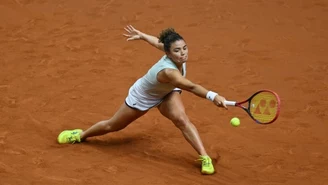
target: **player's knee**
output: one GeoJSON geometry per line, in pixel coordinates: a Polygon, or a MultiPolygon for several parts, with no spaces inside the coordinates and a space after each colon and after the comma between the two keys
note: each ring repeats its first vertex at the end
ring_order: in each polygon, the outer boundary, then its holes
{"type": "Polygon", "coordinates": [[[109,122],[109,120],[104,120],[100,122],[100,123],[102,130],[109,131],[111,128],[109,122]]]}
{"type": "Polygon", "coordinates": [[[124,128],[126,127],[124,126],[123,126],[120,124],[114,124],[111,119],[107,120],[102,121],[103,130],[107,132],[115,132],[123,129],[124,128]]]}
{"type": "Polygon", "coordinates": [[[189,123],[189,120],[187,116],[184,112],[180,112],[180,113],[174,115],[172,119],[173,122],[176,126],[177,127],[180,129],[183,129],[187,127],[189,123]]]}

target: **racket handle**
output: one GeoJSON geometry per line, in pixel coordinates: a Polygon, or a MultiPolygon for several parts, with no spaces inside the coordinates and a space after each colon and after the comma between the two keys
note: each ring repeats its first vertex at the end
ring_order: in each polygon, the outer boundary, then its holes
{"type": "Polygon", "coordinates": [[[236,104],[236,102],[234,101],[224,101],[224,103],[228,106],[235,106],[236,104]]]}

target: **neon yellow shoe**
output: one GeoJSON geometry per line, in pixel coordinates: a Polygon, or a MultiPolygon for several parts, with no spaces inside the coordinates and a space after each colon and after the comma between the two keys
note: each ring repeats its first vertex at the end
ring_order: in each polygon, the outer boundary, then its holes
{"type": "Polygon", "coordinates": [[[212,163],[212,159],[208,156],[200,156],[200,159],[197,160],[200,160],[202,162],[202,166],[201,171],[202,174],[211,175],[209,174],[214,174],[215,170],[213,165],[212,163]]]}
{"type": "Polygon", "coordinates": [[[61,132],[58,137],[57,140],[59,144],[73,144],[77,142],[81,142],[80,133],[81,135],[82,131],[81,129],[75,129],[73,130],[66,130],[61,132]]]}

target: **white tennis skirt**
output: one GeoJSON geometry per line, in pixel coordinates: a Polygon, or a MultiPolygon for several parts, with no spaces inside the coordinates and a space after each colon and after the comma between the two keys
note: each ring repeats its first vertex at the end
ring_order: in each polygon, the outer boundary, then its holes
{"type": "Polygon", "coordinates": [[[162,98],[155,98],[139,90],[134,85],[130,87],[128,95],[125,100],[126,105],[130,107],[131,108],[136,109],[142,111],[146,111],[152,108],[157,106],[171,93],[176,91],[181,93],[183,91],[179,88],[176,88],[172,90],[172,91],[162,98]]]}

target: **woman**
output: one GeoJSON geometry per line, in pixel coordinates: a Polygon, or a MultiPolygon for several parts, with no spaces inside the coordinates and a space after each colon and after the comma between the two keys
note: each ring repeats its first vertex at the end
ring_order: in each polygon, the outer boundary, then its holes
{"type": "Polygon", "coordinates": [[[158,38],[144,33],[128,25],[125,29],[128,33],[123,36],[126,36],[128,41],[135,40],[143,40],[166,53],[157,63],[155,63],[143,77],[139,79],[130,87],[128,95],[119,109],[110,119],[101,121],[95,124],[88,129],[84,131],[80,129],[70,130],[66,130],[60,133],[57,140],[60,144],[80,142],[89,137],[103,135],[110,132],[114,132],[123,129],[135,120],[139,118],[152,108],[157,107],[161,114],[169,119],[174,123],[176,127],[180,129],[186,139],[198,153],[202,162],[201,172],[204,174],[212,174],[215,172],[211,159],[206,152],[197,130],[186,115],[184,106],[180,97],[181,89],[188,91],[200,97],[209,99],[217,106],[227,108],[224,103],[225,98],[212,91],[209,91],[200,85],[194,83],[185,78],[186,72],[186,62],[188,58],[188,48],[183,38],[171,28],[163,30],[158,38]]]}

